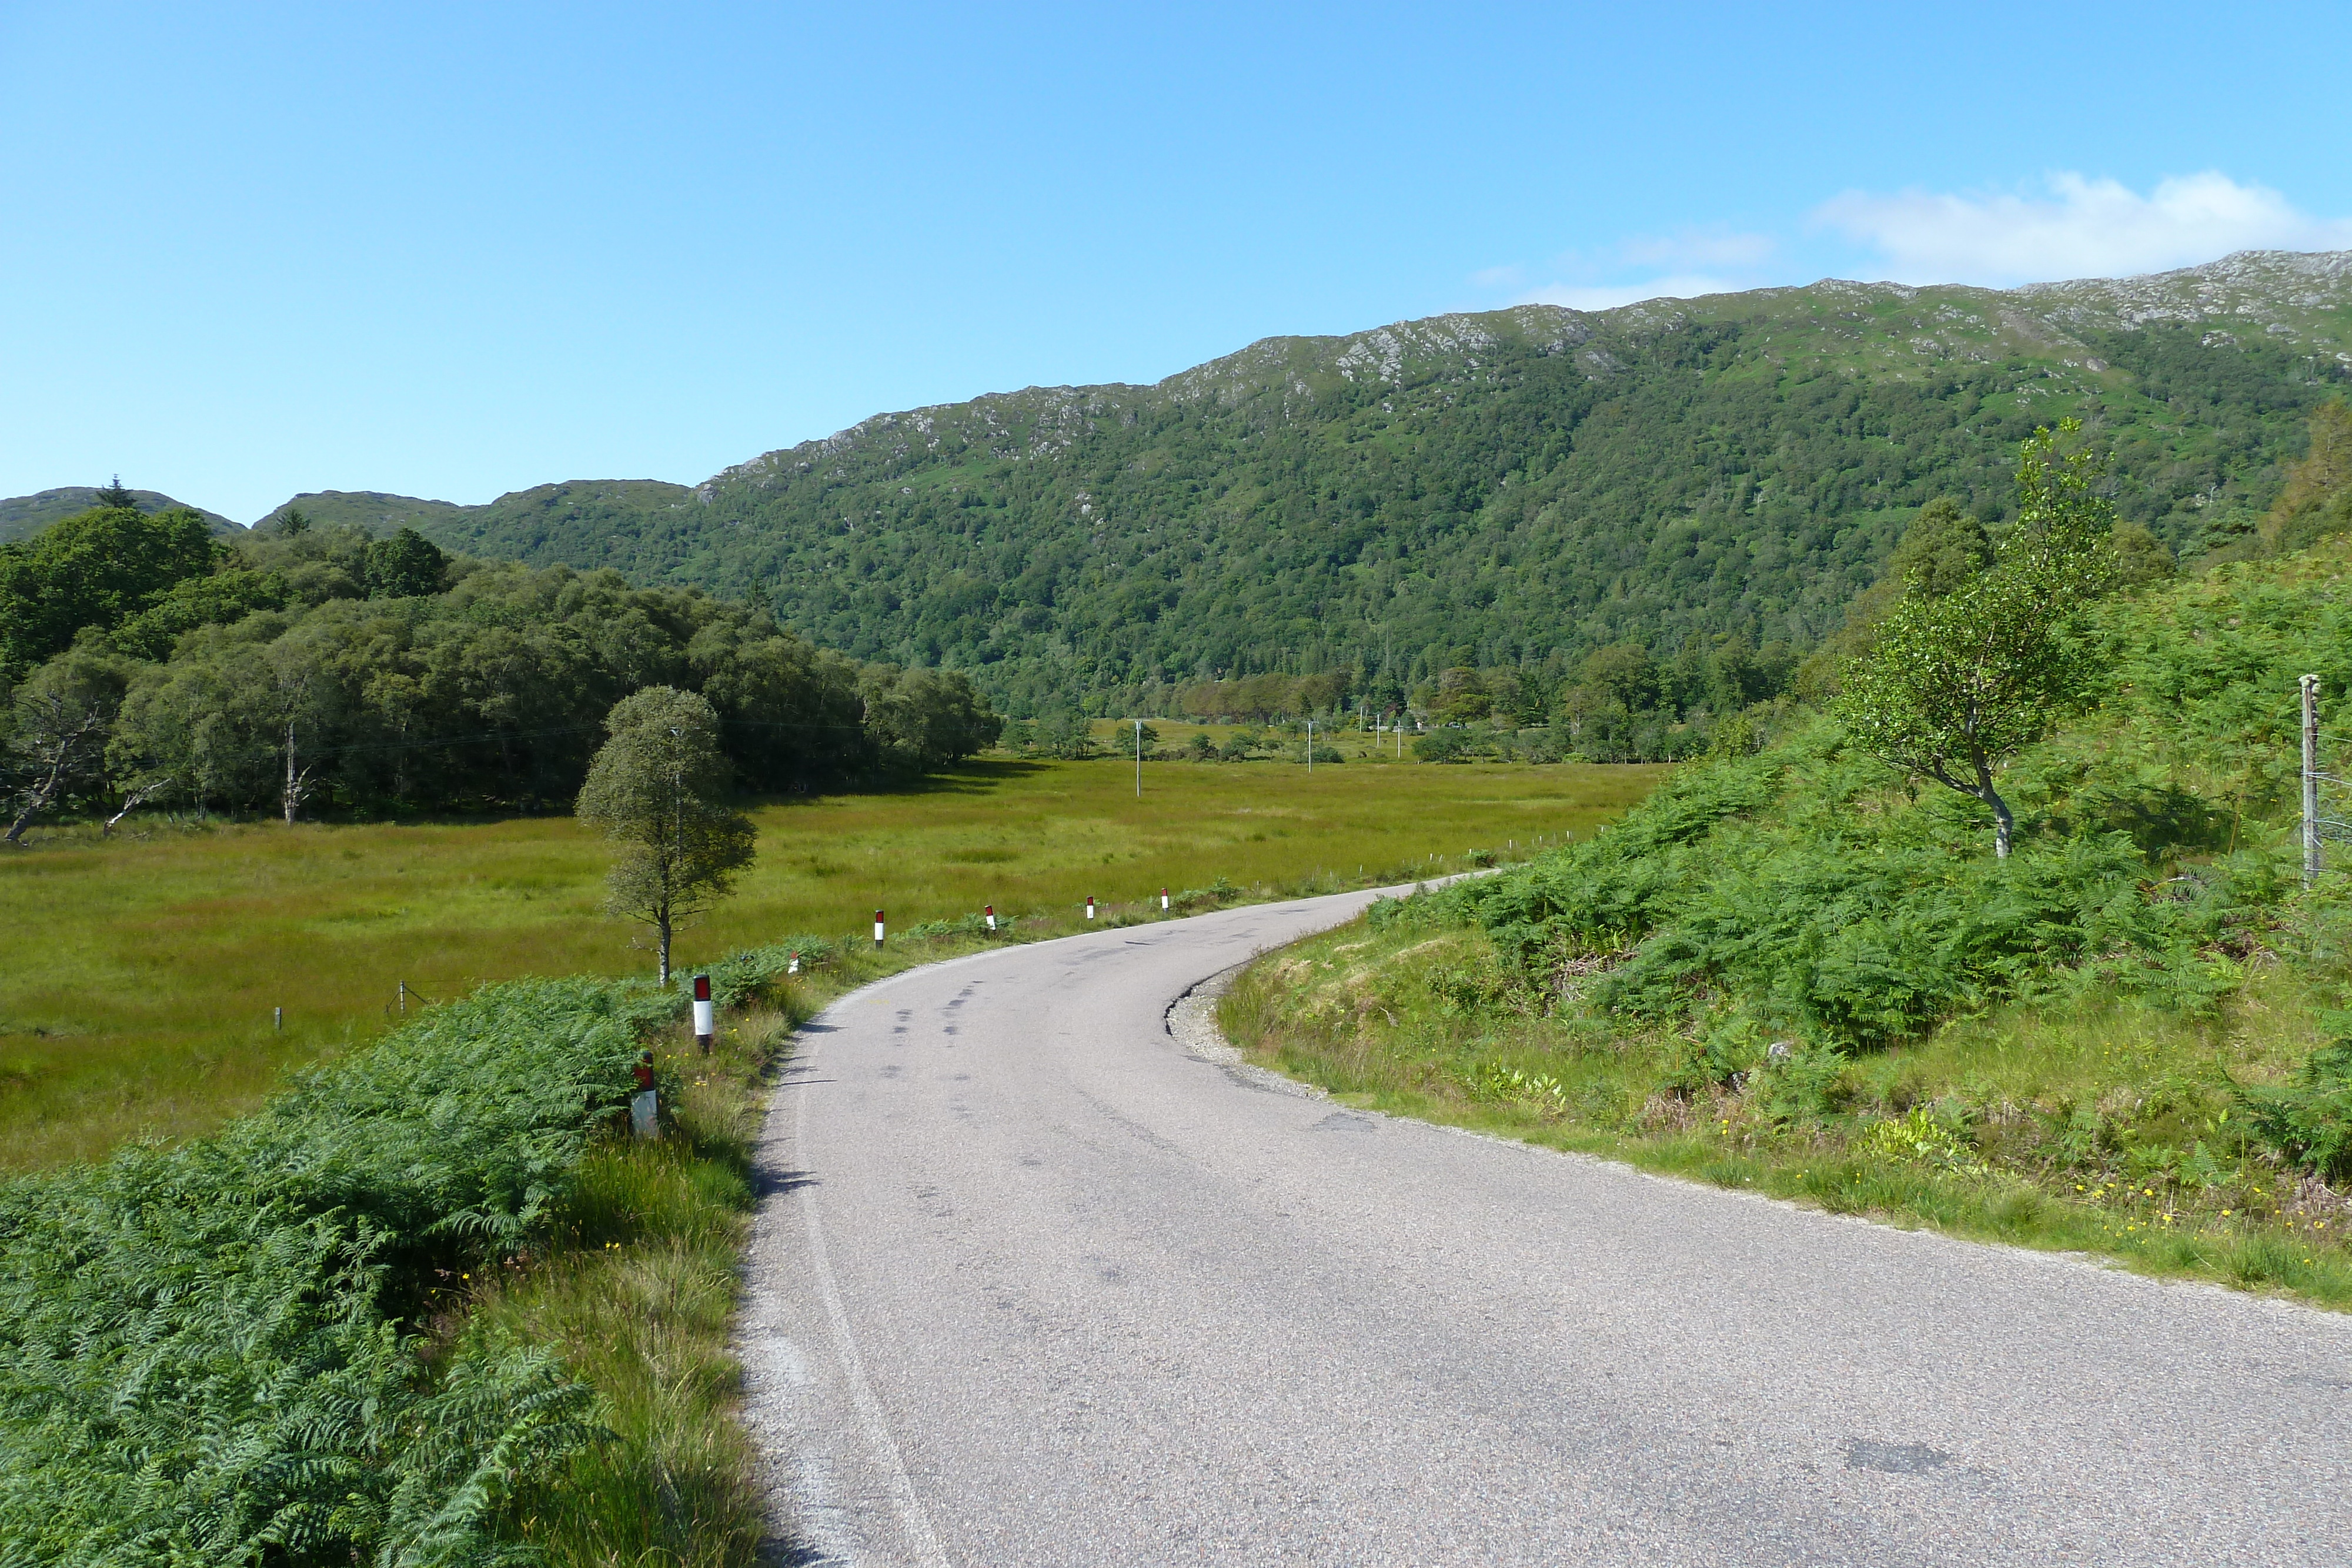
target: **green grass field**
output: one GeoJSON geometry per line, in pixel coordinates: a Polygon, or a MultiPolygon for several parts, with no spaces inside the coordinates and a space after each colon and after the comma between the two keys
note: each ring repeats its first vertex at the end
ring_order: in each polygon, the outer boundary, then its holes
{"type": "MultiPolygon", "coordinates": [[[[436,1001],[519,974],[619,973],[652,964],[638,930],[599,913],[605,850],[566,817],[404,825],[152,825],[103,842],[79,831],[47,833],[32,851],[0,857],[0,1168],[25,1169],[97,1155],[127,1138],[193,1136],[257,1103],[288,1067],[345,1051],[390,1027],[400,983],[436,1001]]],[[[1074,926],[1088,894],[1105,900],[1105,918],[1144,915],[1160,887],[1290,890],[1461,869],[1474,849],[1507,859],[1536,840],[1584,832],[1647,793],[1658,768],[1388,765],[1147,764],[1139,800],[1129,765],[982,760],[905,791],[770,802],[757,808],[761,857],[736,897],[681,937],[681,966],[801,933],[865,939],[877,905],[898,928],[995,906],[1001,914],[1074,926]]]]}

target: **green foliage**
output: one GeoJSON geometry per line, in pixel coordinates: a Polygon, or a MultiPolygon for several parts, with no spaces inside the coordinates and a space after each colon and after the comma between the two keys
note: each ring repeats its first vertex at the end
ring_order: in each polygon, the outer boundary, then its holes
{"type": "Polygon", "coordinates": [[[718,744],[718,715],[702,696],[661,685],[642,690],[616,704],[605,721],[610,737],[593,760],[576,804],[576,815],[618,846],[607,882],[612,913],[652,925],[656,936],[659,984],[669,983],[672,937],[678,924],[726,896],[755,855],[755,832],[750,819],[724,803],[732,771],[718,744]]]}
{"type": "Polygon", "coordinates": [[[7,804],[5,842],[18,843],[30,824],[65,800],[100,787],[105,779],[105,746],[122,702],[130,672],[126,661],[90,648],[76,648],[38,668],[13,695],[5,729],[0,729],[0,789],[7,804]]]}
{"type": "Polygon", "coordinates": [[[2311,1054],[2297,1082],[2288,1085],[2237,1089],[2238,1098],[2248,1113],[2252,1133],[2285,1158],[2325,1181],[2341,1182],[2352,1176],[2352,1041],[2338,1040],[2311,1054]]]}
{"type": "Polygon", "coordinates": [[[1416,737],[1412,745],[1412,753],[1417,759],[1426,762],[1457,763],[1469,761],[1475,751],[1475,742],[1466,730],[1451,727],[1441,727],[1416,737]]]}
{"type": "Polygon", "coordinates": [[[2016,755],[2003,783],[2019,803],[2019,848],[2006,862],[1971,847],[1965,809],[1940,791],[1922,800],[1828,721],[1800,727],[1766,751],[1693,763],[1599,837],[1425,900],[1428,918],[1470,920],[1551,992],[1627,1022],[1675,1023],[1727,1001],[1765,1025],[1814,1044],[1877,1048],[2006,998],[2121,994],[2201,1016],[2238,983],[2230,957],[2295,891],[2284,831],[2295,809],[2295,677],[2316,671],[2327,705],[2352,692],[2352,610],[2336,591],[2347,551],[2336,543],[2305,556],[2100,601],[2085,612],[2081,633],[2110,676],[2105,704],[2016,755]]]}
{"type": "MultiPolygon", "coordinates": [[[[388,538],[373,541],[364,547],[362,581],[369,599],[422,598],[441,592],[445,587],[448,563],[446,553],[414,529],[404,526],[388,538]]],[[[283,528],[289,535],[302,533],[303,527],[283,528]]]]}
{"type": "Polygon", "coordinates": [[[2187,555],[2230,549],[2251,532],[2302,444],[2303,414],[2343,383],[2340,287],[2284,265],[2262,278],[2240,271],[2226,296],[2263,300],[2256,315],[2210,317],[2196,277],[2007,294],[1830,285],[1587,315],[1538,307],[1391,327],[1346,339],[1271,340],[1154,386],[1041,389],[896,415],[731,468],[702,489],[551,486],[436,521],[404,502],[427,533],[454,548],[766,593],[779,619],[862,658],[963,667],[1020,714],[1079,698],[1089,711],[1277,716],[1298,703],[1186,707],[1199,688],[1269,674],[1423,685],[1451,667],[1531,669],[1570,685],[1585,654],[1632,639],[1664,664],[1688,642],[1818,644],[1923,506],[1946,496],[1990,522],[2011,508],[2007,455],[2037,426],[2071,413],[2099,431],[2114,454],[2117,513],[2187,555]],[[2147,318],[2149,287],[2178,291],[2189,327],[2147,318]],[[2263,330],[2272,319],[2295,323],[2294,340],[2263,330]]]}
{"type": "Polygon", "coordinates": [[[1864,1129],[1853,1145],[1858,1154],[1884,1160],[1907,1162],[1933,1166],[1964,1176],[1982,1176],[1990,1172],[1962,1134],[1937,1114],[1933,1108],[1922,1103],[1901,1116],[1881,1119],[1864,1129]]]}
{"type": "Polygon", "coordinates": [[[2073,630],[2081,605],[2113,581],[2112,510],[2095,487],[2098,466],[2087,452],[2060,455],[2057,443],[2078,429],[2071,421],[2026,443],[2019,472],[2019,517],[1985,570],[1971,570],[1969,554],[1937,548],[1932,538],[1910,570],[1904,594],[1871,631],[1869,651],[1845,667],[1836,710],[1859,745],[1896,768],[1934,779],[1990,807],[1996,819],[1998,855],[2009,854],[2014,818],[1994,782],[1999,768],[2083,701],[2098,666],[2073,630]]]}
{"type": "Polygon", "coordinates": [[[53,524],[27,541],[0,544],[0,677],[20,672],[63,651],[85,626],[110,630],[153,605],[182,580],[211,572],[215,548],[202,516],[185,508],[152,515],[125,505],[100,507],[53,524]]]}
{"type": "Polygon", "coordinates": [[[2285,484],[2262,528],[2262,535],[2272,549],[2290,553],[2325,538],[2352,530],[2352,405],[2340,397],[2322,404],[2312,413],[2307,455],[2289,473],[2285,484]]]}
{"type": "MultiPolygon", "coordinates": [[[[345,528],[280,528],[247,537],[144,599],[119,625],[101,616],[79,631],[136,660],[100,746],[104,763],[47,808],[116,809],[135,797],[231,811],[310,802],[350,812],[545,805],[577,793],[604,712],[630,691],[656,685],[699,692],[720,716],[725,747],[751,788],[772,791],[929,771],[973,754],[994,740],[998,720],[960,673],[854,664],[781,631],[765,615],[688,590],[632,590],[614,572],[541,571],[451,559],[410,529],[376,541],[345,528]]],[[[75,538],[78,523],[55,527],[18,554],[75,538]]]]}
{"type": "Polygon", "coordinates": [[[521,1252],[565,1196],[591,1134],[625,1107],[643,1004],[604,983],[513,982],[436,1010],[352,1062],[310,1074],[265,1110],[208,1140],[167,1152],[133,1148],[104,1165],[10,1183],[0,1200],[0,1532],[12,1560],[110,1564],[185,1562],[496,1562],[511,1558],[510,1499],[593,1438],[588,1396],[548,1354],[487,1334],[462,1334],[428,1363],[407,1326],[468,1291],[468,1278],[521,1252]]]}

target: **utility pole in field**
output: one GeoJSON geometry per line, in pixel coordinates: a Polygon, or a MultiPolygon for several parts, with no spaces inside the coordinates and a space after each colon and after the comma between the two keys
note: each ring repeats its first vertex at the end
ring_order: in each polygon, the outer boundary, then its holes
{"type": "Polygon", "coordinates": [[[2322,868],[2318,757],[2317,674],[2305,674],[2300,679],[2302,753],[2303,882],[2306,889],[2316,883],[2322,868]]]}
{"type": "Polygon", "coordinates": [[[1141,768],[1141,736],[1142,721],[1139,718],[1134,721],[1135,732],[1136,791],[1137,798],[1140,798],[1142,779],[1141,768]]]}

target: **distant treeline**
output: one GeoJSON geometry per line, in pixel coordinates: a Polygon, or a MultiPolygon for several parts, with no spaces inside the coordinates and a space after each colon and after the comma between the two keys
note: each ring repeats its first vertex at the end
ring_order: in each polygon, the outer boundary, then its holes
{"type": "MultiPolygon", "coordinates": [[[[1669,658],[1656,659],[1641,643],[1627,641],[1599,649],[1559,674],[1551,664],[1477,668],[1468,646],[1456,650],[1460,660],[1413,686],[1347,668],[1298,676],[1272,674],[1192,684],[1145,694],[1154,710],[1202,722],[1260,724],[1319,716],[1368,721],[1406,715],[1409,722],[1448,727],[1555,731],[1549,738],[1530,740],[1539,755],[1580,755],[1595,760],[1667,760],[1706,747],[1715,719],[1775,698],[1787,690],[1799,665],[1795,650],[1777,640],[1759,648],[1736,635],[1690,638],[1669,658]]],[[[1467,755],[1459,742],[1430,749],[1467,755]]]]}
{"type": "Polygon", "coordinates": [[[113,812],[144,802],[226,810],[527,809],[568,802],[579,787],[612,704],[635,689],[662,684],[701,693],[722,716],[726,747],[745,786],[755,790],[797,789],[935,768],[992,745],[1001,722],[961,674],[856,662],[803,641],[759,611],[688,589],[633,589],[614,570],[540,570],[450,556],[408,529],[373,542],[356,529],[291,525],[220,544],[193,511],[143,515],[121,497],[101,495],[101,506],[0,550],[0,678],[14,685],[5,711],[15,831],[38,812],[77,805],[113,812]]]}

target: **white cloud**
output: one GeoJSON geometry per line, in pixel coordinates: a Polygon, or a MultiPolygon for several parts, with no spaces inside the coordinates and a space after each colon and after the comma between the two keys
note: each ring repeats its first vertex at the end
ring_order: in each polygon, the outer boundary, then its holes
{"type": "Polygon", "coordinates": [[[1877,251],[1900,282],[2000,284],[2142,273],[2199,263],[2243,248],[2328,249],[2352,246],[2352,220],[2318,220],[2298,211],[2274,191],[2210,172],[2162,181],[2145,197],[2112,179],[2093,180],[2071,172],[2051,174],[2042,197],[2004,193],[1953,194],[1911,190],[1889,196],[1850,191],[1817,207],[1811,219],[1877,251]]]}
{"type": "Polygon", "coordinates": [[[1535,289],[1513,302],[1517,304],[1538,303],[1557,305],[1582,311],[1600,311],[1632,303],[1660,298],[1690,298],[1705,295],[1734,292],[1752,285],[1707,275],[1687,274],[1660,277],[1636,283],[1590,286],[1556,284],[1535,289]]]}

